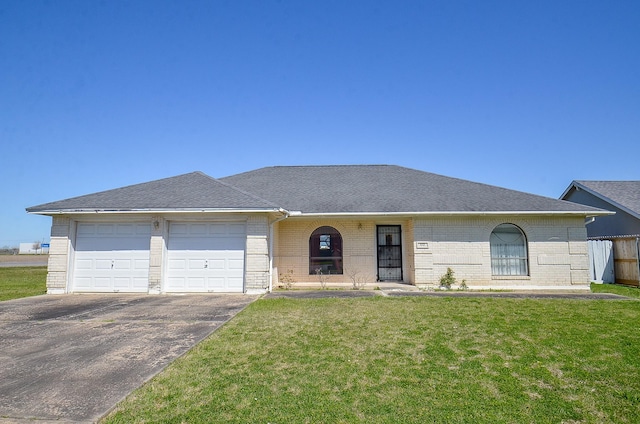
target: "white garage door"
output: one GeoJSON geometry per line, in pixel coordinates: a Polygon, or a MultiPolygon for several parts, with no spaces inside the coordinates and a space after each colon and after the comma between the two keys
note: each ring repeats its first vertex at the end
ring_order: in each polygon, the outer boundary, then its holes
{"type": "Polygon", "coordinates": [[[169,231],[167,280],[166,292],[243,292],[244,282],[244,262],[246,238],[245,223],[220,222],[216,223],[171,223],[169,231]]]}
{"type": "Polygon", "coordinates": [[[78,223],[76,237],[73,282],[73,292],[148,292],[149,249],[151,229],[149,224],[141,223],[78,223]]]}

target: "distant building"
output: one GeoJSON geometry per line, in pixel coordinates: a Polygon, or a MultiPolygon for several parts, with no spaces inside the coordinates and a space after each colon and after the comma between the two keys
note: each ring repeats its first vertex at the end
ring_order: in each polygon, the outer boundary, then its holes
{"type": "Polygon", "coordinates": [[[29,242],[26,243],[20,243],[19,248],[19,254],[49,254],[49,243],[29,242]]]}

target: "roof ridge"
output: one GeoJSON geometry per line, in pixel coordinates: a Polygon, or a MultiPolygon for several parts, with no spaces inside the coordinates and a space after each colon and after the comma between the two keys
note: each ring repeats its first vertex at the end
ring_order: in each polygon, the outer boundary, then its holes
{"type": "Polygon", "coordinates": [[[627,182],[636,183],[640,183],[640,180],[575,180],[573,181],[581,183],[586,182],[596,182],[615,183],[622,183],[627,182]]]}
{"type": "Polygon", "coordinates": [[[280,208],[282,207],[266,199],[260,197],[254,194],[247,191],[241,189],[230,184],[208,175],[200,171],[195,171],[202,175],[216,182],[242,194],[250,197],[254,199],[254,200],[258,200],[266,203],[276,208],[280,208]]]}

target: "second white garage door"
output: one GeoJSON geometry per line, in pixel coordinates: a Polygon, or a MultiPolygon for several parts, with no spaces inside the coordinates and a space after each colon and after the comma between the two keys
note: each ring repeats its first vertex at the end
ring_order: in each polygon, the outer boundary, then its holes
{"type": "Polygon", "coordinates": [[[169,229],[168,254],[166,286],[166,292],[244,292],[244,263],[246,239],[246,223],[230,222],[202,223],[189,223],[171,222],[169,229]]]}

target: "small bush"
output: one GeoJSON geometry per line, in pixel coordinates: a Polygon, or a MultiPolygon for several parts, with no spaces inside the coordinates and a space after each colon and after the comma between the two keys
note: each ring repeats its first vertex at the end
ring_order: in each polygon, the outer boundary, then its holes
{"type": "Polygon", "coordinates": [[[284,289],[289,290],[293,287],[294,283],[293,275],[293,271],[292,269],[288,269],[285,273],[280,273],[279,276],[279,280],[281,283],[281,287],[286,288],[284,289]]]}
{"type": "Polygon", "coordinates": [[[440,288],[443,289],[450,290],[452,286],[456,283],[456,279],[454,276],[454,272],[452,269],[448,267],[446,272],[440,279],[440,288]]]}
{"type": "Polygon", "coordinates": [[[314,270],[317,276],[322,289],[324,290],[327,286],[327,275],[324,274],[322,270],[322,268],[318,268],[314,270]]]}
{"type": "Polygon", "coordinates": [[[351,280],[352,284],[352,290],[359,290],[363,289],[370,280],[369,275],[363,274],[357,269],[345,269],[345,272],[351,280]]]}

